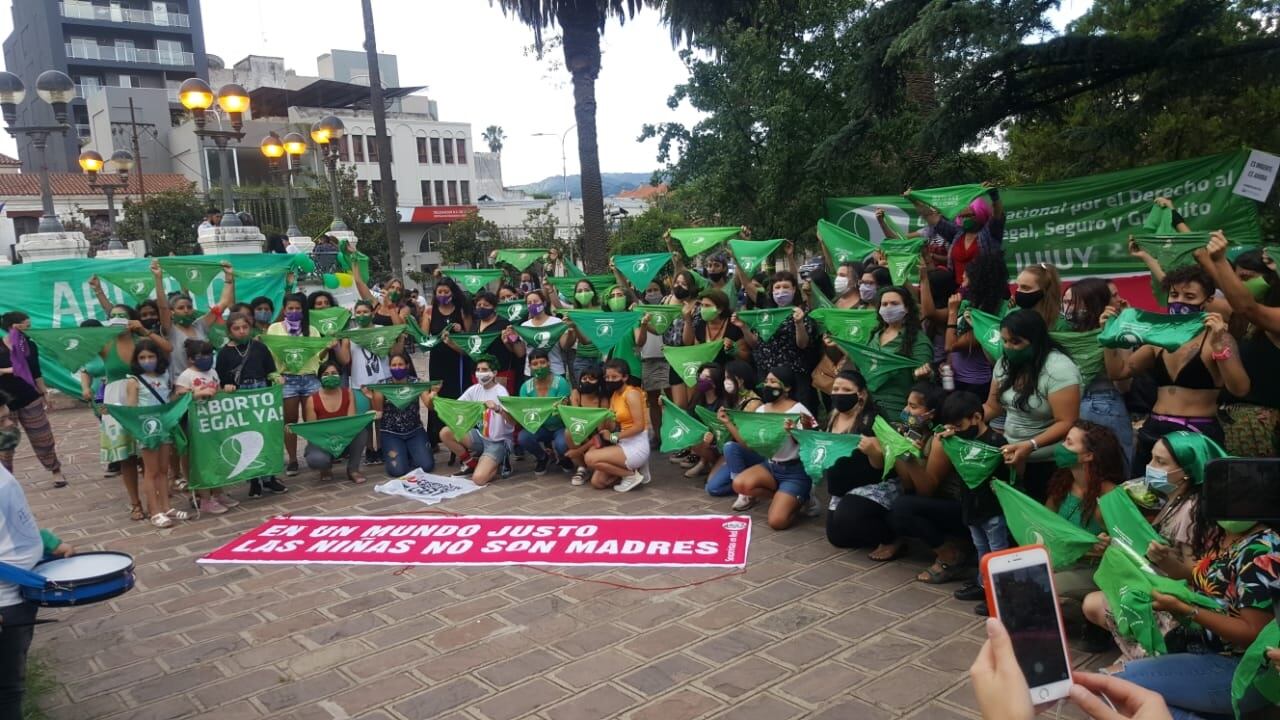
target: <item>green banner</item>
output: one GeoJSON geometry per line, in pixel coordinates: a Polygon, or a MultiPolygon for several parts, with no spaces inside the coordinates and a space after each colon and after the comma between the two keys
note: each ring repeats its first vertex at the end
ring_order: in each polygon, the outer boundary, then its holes
{"type": "Polygon", "coordinates": [[[883,417],[876,416],[872,429],[874,435],[880,443],[884,458],[884,467],[882,473],[882,478],[886,478],[892,470],[897,459],[908,456],[917,458],[921,458],[921,450],[913,442],[896,431],[883,417]]]}
{"type": "Polygon", "coordinates": [[[581,445],[599,426],[605,419],[613,417],[612,411],[607,408],[593,408],[577,407],[561,403],[556,409],[565,425],[568,434],[575,444],[581,445]]]}
{"type": "Polygon", "coordinates": [[[556,412],[556,408],[566,399],[561,397],[527,397],[507,396],[500,399],[503,408],[525,429],[532,433],[538,431],[556,412]]]}
{"type": "Polygon", "coordinates": [[[1280,672],[1266,655],[1268,649],[1280,646],[1280,624],[1273,621],[1265,626],[1241,658],[1233,675],[1232,684],[1232,700],[1235,717],[1240,718],[1239,702],[1252,686],[1271,704],[1280,706],[1280,672]]]}
{"type": "Polygon", "coordinates": [[[487,354],[488,349],[501,333],[495,331],[482,333],[451,333],[449,337],[458,347],[474,361],[479,359],[487,354]]]}
{"type": "MultiPolygon", "coordinates": [[[[1156,196],[1169,197],[1194,231],[1222,230],[1234,244],[1255,245],[1262,241],[1255,202],[1231,192],[1250,152],[1247,148],[1235,152],[1039,184],[1002,188],[999,193],[1006,213],[1003,247],[1012,272],[1042,262],[1053,264],[1067,277],[1078,277],[1111,274],[1146,274],[1146,267],[1128,253],[1127,237],[1141,232],[1156,196]]],[[[899,195],[825,199],[825,218],[875,243],[885,236],[874,215],[879,208],[899,226],[912,230],[923,228],[923,222],[909,201],[899,195]]]]}
{"type": "Polygon", "coordinates": [[[979,184],[963,184],[936,188],[910,191],[908,197],[940,211],[943,216],[952,219],[968,207],[974,199],[987,193],[988,189],[979,184]]]}
{"type": "Polygon", "coordinates": [[[528,311],[526,303],[522,301],[508,301],[499,303],[496,309],[497,314],[513,325],[517,325],[522,322],[528,319],[528,311]]]}
{"type": "Polygon", "coordinates": [[[979,441],[965,439],[953,435],[941,438],[941,447],[962,479],[969,488],[976,489],[988,480],[999,466],[1004,463],[1004,457],[999,448],[979,441]]]}
{"type": "Polygon", "coordinates": [[[662,351],[669,364],[683,380],[684,384],[691,387],[697,383],[699,370],[703,365],[714,362],[723,348],[723,340],[716,340],[705,343],[688,346],[663,346],[662,351]]]}
{"type": "Polygon", "coordinates": [[[338,417],[307,422],[295,423],[288,425],[289,430],[298,436],[306,439],[309,445],[316,445],[332,456],[337,457],[350,445],[352,441],[372,423],[376,414],[370,411],[354,416],[338,417]]]}
{"type": "Polygon", "coordinates": [[[706,426],[666,397],[660,396],[662,407],[662,419],[660,431],[661,441],[660,452],[666,453],[679,451],[701,443],[704,435],[709,431],[706,426]]]}
{"type": "Polygon", "coordinates": [[[1055,569],[1060,570],[1071,566],[1097,544],[1098,538],[1092,533],[1062,517],[1042,504],[1000,480],[992,480],[992,486],[1005,515],[1011,536],[1021,545],[1042,544],[1048,551],[1055,569]]]}
{"type": "Polygon", "coordinates": [[[337,333],[338,338],[349,340],[367,351],[380,356],[385,356],[389,354],[400,337],[408,332],[407,325],[392,325],[344,330],[337,333]]]}
{"type": "Polygon", "coordinates": [[[826,334],[838,339],[853,343],[869,343],[878,325],[879,319],[877,311],[872,309],[840,309],[833,307],[823,307],[811,310],[810,316],[826,334]]]}
{"type": "Polygon", "coordinates": [[[478,401],[461,401],[440,397],[436,397],[433,402],[433,407],[437,415],[443,423],[453,431],[455,438],[461,441],[465,439],[467,433],[479,423],[486,409],[486,403],[478,401]]]}
{"type": "Polygon", "coordinates": [[[318,330],[324,337],[332,337],[345,329],[351,316],[351,312],[345,308],[339,307],[333,307],[322,309],[313,309],[308,311],[310,324],[318,330]]]}
{"type": "Polygon", "coordinates": [[[727,412],[729,419],[738,430],[738,434],[750,449],[766,457],[772,456],[779,448],[787,437],[787,432],[784,426],[789,419],[797,428],[802,414],[794,413],[750,412],[729,409],[727,412]]]}
{"type": "Polygon", "coordinates": [[[678,304],[662,304],[658,305],[638,304],[632,310],[641,313],[643,321],[644,316],[648,314],[649,328],[655,333],[661,335],[665,333],[676,319],[680,317],[682,306],[678,304]]]}
{"type": "Polygon", "coordinates": [[[528,349],[537,349],[550,351],[556,347],[561,337],[570,326],[562,322],[534,327],[530,326],[512,326],[512,328],[524,342],[528,349]]]}
{"type": "Polygon", "coordinates": [[[792,435],[799,445],[799,455],[807,474],[815,485],[821,481],[825,472],[841,457],[851,457],[857,450],[863,436],[859,434],[846,434],[807,430],[793,430],[792,435]]]}
{"type": "Polygon", "coordinates": [[[1151,542],[1168,545],[1167,541],[1159,535],[1144,517],[1129,495],[1125,488],[1119,487],[1103,495],[1099,500],[1098,505],[1103,517],[1104,525],[1113,545],[1118,545],[1144,562],[1151,542]]]}
{"type": "Polygon", "coordinates": [[[277,474],[284,470],[284,432],[283,385],[273,385],[265,388],[240,390],[235,392],[220,392],[211,399],[193,404],[190,409],[189,421],[191,458],[190,488],[195,489],[212,488],[277,474]]]}
{"type": "Polygon", "coordinates": [[[180,423],[192,401],[192,395],[188,393],[163,405],[139,406],[105,405],[111,417],[116,420],[133,439],[146,449],[156,449],[165,444],[172,443],[182,452],[186,450],[187,440],[180,423]]]}
{"type": "Polygon", "coordinates": [[[854,343],[837,338],[833,338],[838,346],[867,381],[868,389],[873,393],[881,389],[895,373],[907,373],[912,372],[921,365],[915,359],[884,351],[869,344],[854,343]]]}
{"type": "Polygon", "coordinates": [[[220,260],[206,259],[202,257],[179,256],[160,258],[158,262],[165,273],[176,280],[182,289],[193,296],[202,295],[206,293],[211,283],[224,272],[220,260]]]}
{"type": "Polygon", "coordinates": [[[781,308],[769,308],[754,310],[737,310],[735,315],[757,334],[762,342],[768,342],[792,315],[794,308],[788,307],[781,308]]]}
{"type": "Polygon", "coordinates": [[[518,249],[509,248],[496,250],[496,262],[509,264],[522,272],[535,262],[547,255],[548,250],[539,248],[526,248],[518,249]]]}
{"type": "Polygon", "coordinates": [[[121,329],[112,327],[70,327],[57,329],[29,329],[23,333],[37,346],[41,354],[69,371],[73,373],[95,358],[100,356],[102,349],[121,335],[121,329]]]}
{"type": "Polygon", "coordinates": [[[504,275],[504,271],[500,269],[441,268],[441,272],[447,277],[451,278],[470,294],[474,294],[489,284],[500,279],[504,275]]]}
{"type": "Polygon", "coordinates": [[[719,245],[738,235],[741,231],[741,227],[707,227],[703,228],[669,229],[670,236],[680,242],[686,256],[692,257],[719,245]]]}
{"type": "Polygon", "coordinates": [[[1171,315],[1155,313],[1127,307],[1105,324],[1098,338],[1100,345],[1105,348],[1131,349],[1146,345],[1155,345],[1172,353],[1204,331],[1203,314],[1171,315]]]}
{"type": "Polygon", "coordinates": [[[618,270],[632,285],[638,293],[643,294],[648,285],[671,259],[671,253],[667,252],[658,253],[627,255],[617,255],[613,257],[614,265],[618,270]]]}
{"type": "Polygon", "coordinates": [[[599,349],[601,353],[607,354],[622,341],[624,336],[632,333],[639,323],[642,314],[633,311],[611,312],[588,310],[567,310],[566,314],[573,323],[581,337],[599,349]]]}
{"type": "Polygon", "coordinates": [[[875,252],[878,248],[863,237],[848,229],[823,219],[819,219],[817,223],[817,234],[819,239],[826,247],[831,254],[835,263],[840,264],[847,262],[860,262],[868,256],[875,252]]]}
{"type": "Polygon", "coordinates": [[[327,349],[333,339],[320,337],[280,335],[265,333],[257,337],[271,351],[280,372],[287,374],[299,374],[305,366],[327,349]]]}
{"type": "Polygon", "coordinates": [[[422,394],[441,384],[438,380],[427,382],[395,383],[384,383],[365,385],[364,388],[381,394],[385,400],[390,402],[397,408],[402,410],[417,402],[422,394]]]}
{"type": "Polygon", "coordinates": [[[762,266],[765,260],[775,252],[787,240],[783,239],[760,240],[762,241],[734,239],[728,242],[729,249],[736,261],[739,268],[749,277],[753,276],[762,266]]]}
{"type": "Polygon", "coordinates": [[[1184,581],[1174,580],[1160,575],[1143,559],[1134,557],[1115,544],[1107,548],[1093,578],[1106,597],[1120,635],[1134,640],[1153,656],[1166,654],[1167,647],[1152,607],[1152,591],[1158,591],[1175,597],[1191,605],[1218,611],[1222,608],[1216,600],[1192,591],[1184,581]]]}

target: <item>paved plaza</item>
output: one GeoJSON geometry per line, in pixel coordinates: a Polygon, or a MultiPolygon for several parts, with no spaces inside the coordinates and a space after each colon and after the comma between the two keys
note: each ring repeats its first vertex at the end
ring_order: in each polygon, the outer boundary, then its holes
{"type": "MultiPolygon", "coordinates": [[[[969,603],[951,599],[952,585],[933,587],[913,581],[924,557],[882,564],[828,545],[819,519],[783,532],[770,531],[758,506],[745,573],[715,579],[719,570],[553,568],[577,580],[526,567],[470,568],[306,565],[197,565],[195,559],[275,515],[376,515],[422,511],[425,505],[373,493],[381,468],[365,468],[371,482],[359,487],[340,480],[321,484],[313,472],[291,479],[289,494],[247,501],[224,516],[203,518],[163,531],[130,519],[120,479],[102,479],[94,416],[78,407],[52,413],[59,450],[71,487],[55,490],[23,440],[16,468],[39,522],[82,550],[109,549],[130,553],[136,561],[137,588],[117,599],[80,608],[41,611],[59,623],[38,626],[33,649],[49,666],[59,686],[41,704],[49,719],[255,718],[409,720],[544,718],[549,720],[737,718],[776,719],[976,718],[966,672],[985,634],[969,603]],[[615,587],[669,588],[709,580],[701,585],[645,591],[615,587]]],[[[562,472],[534,478],[531,459],[517,464],[514,477],[437,507],[469,514],[728,514],[729,499],[713,499],[655,453],[653,483],[626,494],[571,486],[562,472]]],[[[1076,651],[1077,664],[1093,668],[1102,660],[1076,651]]]]}

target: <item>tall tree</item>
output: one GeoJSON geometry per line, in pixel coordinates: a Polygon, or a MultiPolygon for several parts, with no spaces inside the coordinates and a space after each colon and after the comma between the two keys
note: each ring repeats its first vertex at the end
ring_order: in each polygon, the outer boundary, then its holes
{"type": "Polygon", "coordinates": [[[502,127],[495,125],[490,125],[482,132],[482,137],[489,147],[490,152],[495,153],[501,153],[503,146],[506,137],[502,127]]]}

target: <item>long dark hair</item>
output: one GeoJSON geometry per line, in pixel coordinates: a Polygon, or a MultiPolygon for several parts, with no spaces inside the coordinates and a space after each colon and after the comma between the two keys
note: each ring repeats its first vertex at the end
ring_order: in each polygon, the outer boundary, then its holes
{"type": "Polygon", "coordinates": [[[430,307],[433,317],[439,310],[439,304],[435,292],[442,285],[449,288],[453,306],[461,313],[459,317],[460,325],[462,317],[469,317],[471,313],[471,307],[469,297],[453,279],[446,276],[438,278],[432,290],[430,307]]]}
{"type": "Polygon", "coordinates": [[[157,364],[154,372],[159,375],[163,375],[168,371],[169,363],[169,357],[155,341],[148,339],[141,339],[136,342],[133,356],[130,363],[130,372],[136,376],[140,376],[145,372],[139,363],[138,357],[142,352],[147,351],[154,353],[157,357],[157,364]]]}
{"type": "Polygon", "coordinates": [[[1002,306],[1006,305],[1009,297],[1009,277],[1008,270],[1003,254],[999,252],[982,253],[965,265],[964,274],[968,276],[968,298],[972,306],[990,314],[998,314],[1002,306]]]}
{"type": "Polygon", "coordinates": [[[919,308],[914,297],[907,289],[897,286],[891,286],[881,290],[877,299],[877,333],[884,331],[889,326],[878,313],[879,303],[885,294],[892,292],[897,294],[902,298],[907,314],[903,321],[903,327],[901,331],[901,342],[897,353],[904,357],[912,357],[914,348],[920,329],[920,323],[919,308]]]}
{"type": "Polygon", "coordinates": [[[1072,295],[1073,313],[1067,320],[1075,331],[1090,331],[1098,328],[1100,316],[1110,302],[1111,293],[1107,281],[1103,279],[1090,277],[1077,281],[1068,288],[1072,295]]]}
{"type": "Polygon", "coordinates": [[[1000,327],[1009,331],[1010,336],[1028,341],[1033,352],[1031,360],[1018,366],[1011,365],[1005,355],[999,360],[1004,370],[1004,379],[999,388],[1001,395],[1011,389],[1015,392],[1015,407],[1024,412],[1028,412],[1030,398],[1037,390],[1037,383],[1051,352],[1056,351],[1065,355],[1065,350],[1050,336],[1044,320],[1038,312],[1024,309],[1011,312],[1002,320],[1000,327]]]}
{"type": "Polygon", "coordinates": [[[282,302],[281,317],[283,317],[283,309],[289,302],[294,301],[299,302],[302,308],[301,331],[301,336],[306,337],[310,335],[309,309],[308,299],[307,295],[301,292],[286,294],[282,302]]]}
{"type": "Polygon", "coordinates": [[[839,372],[836,377],[850,382],[854,384],[857,392],[866,392],[867,396],[861,411],[855,419],[853,430],[859,432],[870,430],[874,423],[875,419],[879,414],[879,408],[871,394],[864,376],[855,369],[846,369],[839,372]]]}
{"type": "MultiPolygon", "coordinates": [[[[1123,453],[1115,434],[1110,428],[1080,419],[1072,426],[1085,432],[1084,444],[1087,451],[1093,454],[1093,461],[1083,464],[1088,482],[1084,495],[1080,501],[1080,516],[1082,524],[1088,523],[1096,511],[1104,482],[1119,487],[1125,480],[1123,466],[1123,453]]],[[[1047,504],[1058,508],[1073,486],[1074,476],[1069,469],[1058,469],[1050,479],[1047,490],[1047,504]]]]}
{"type": "MultiPolygon", "coordinates": [[[[615,358],[607,361],[604,365],[604,370],[613,369],[623,375],[625,384],[638,387],[641,383],[639,378],[632,374],[630,365],[624,360],[620,358],[615,358]]],[[[601,375],[601,383],[603,386],[603,369],[601,375]]]]}

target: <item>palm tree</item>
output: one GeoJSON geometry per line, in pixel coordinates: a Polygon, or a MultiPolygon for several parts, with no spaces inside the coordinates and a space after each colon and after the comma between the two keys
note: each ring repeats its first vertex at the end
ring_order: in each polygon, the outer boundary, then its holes
{"type": "Polygon", "coordinates": [[[505,134],[501,126],[490,125],[483,132],[482,137],[488,145],[490,152],[495,153],[500,153],[503,147],[503,142],[506,138],[505,134]]]}

